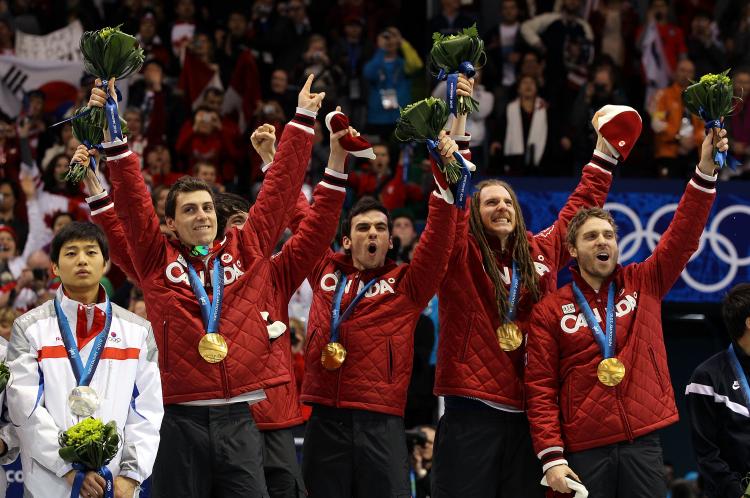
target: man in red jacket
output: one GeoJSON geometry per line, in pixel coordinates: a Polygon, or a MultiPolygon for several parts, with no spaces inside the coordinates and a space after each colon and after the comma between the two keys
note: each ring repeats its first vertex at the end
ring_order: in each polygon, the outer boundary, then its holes
{"type": "MultiPolygon", "coordinates": [[[[385,257],[392,244],[390,214],[380,203],[370,198],[361,199],[351,210],[342,229],[342,244],[347,254],[330,252],[311,273],[310,282],[313,288],[313,300],[309,316],[302,401],[314,407],[307,426],[303,451],[303,474],[310,498],[373,498],[410,496],[408,477],[408,460],[403,419],[407,391],[412,365],[414,329],[420,314],[434,294],[444,274],[455,231],[456,209],[435,192],[430,199],[428,222],[411,264],[398,265],[385,257]]],[[[450,158],[457,149],[456,143],[443,136],[440,145],[441,156],[450,158]]]]}
{"type": "Polygon", "coordinates": [[[533,310],[528,338],[525,383],[533,443],[549,485],[557,492],[571,492],[567,478],[582,482],[589,491],[590,498],[650,498],[666,495],[660,443],[655,431],[677,421],[678,417],[668,370],[661,321],[661,301],[678,278],[696,249],[715,197],[716,177],[712,149],[727,150],[726,132],[713,130],[703,142],[700,161],[677,208],[673,219],[648,260],[623,267],[618,265],[617,229],[610,214],[599,208],[581,209],[569,224],[567,239],[570,255],[576,259],[577,267],[572,268],[573,282],[544,298],[533,310]]]}
{"type": "MultiPolygon", "coordinates": [[[[298,113],[286,129],[275,160],[280,164],[268,177],[244,227],[218,239],[212,191],[202,182],[191,179],[181,180],[171,188],[167,201],[167,225],[178,237],[173,243],[163,237],[135,156],[128,150],[125,138],[103,144],[118,200],[114,207],[121,222],[135,272],[143,288],[149,320],[156,325],[166,413],[161,431],[162,441],[155,465],[153,494],[157,497],[253,496],[268,497],[261,467],[260,438],[247,406],[265,398],[264,390],[290,381],[289,365],[283,362],[283,353],[277,343],[269,343],[269,317],[261,312],[283,292],[278,287],[296,287],[289,259],[312,259],[309,269],[317,258],[298,244],[277,266],[270,259],[286,220],[277,213],[287,211],[299,192],[312,145],[314,119],[324,95],[310,93],[311,77],[300,92],[298,113]]],[[[89,105],[103,106],[107,95],[95,87],[89,105]]]]}
{"type": "MultiPolygon", "coordinates": [[[[557,272],[565,266],[569,258],[565,243],[565,233],[568,222],[580,207],[603,205],[611,184],[612,172],[618,161],[614,156],[626,157],[638,137],[641,127],[640,118],[633,109],[620,106],[604,106],[592,121],[601,136],[591,159],[583,168],[582,178],[553,225],[535,235],[527,231],[520,204],[510,185],[499,180],[486,180],[477,185],[468,209],[459,214],[455,241],[449,264],[450,269],[439,290],[439,316],[440,328],[434,393],[445,397],[445,413],[438,426],[432,473],[432,498],[482,498],[500,496],[542,497],[544,493],[524,410],[523,376],[524,340],[531,311],[540,297],[556,289],[557,272]],[[610,133],[613,123],[617,125],[619,139],[610,133]]],[[[459,116],[451,130],[452,136],[462,136],[460,143],[467,150],[470,137],[463,137],[465,116],[459,116]]]]}

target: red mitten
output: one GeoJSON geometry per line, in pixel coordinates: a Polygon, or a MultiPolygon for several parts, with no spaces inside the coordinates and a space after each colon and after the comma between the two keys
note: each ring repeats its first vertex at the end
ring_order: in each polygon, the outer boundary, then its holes
{"type": "MultiPolygon", "coordinates": [[[[357,157],[361,157],[371,159],[375,159],[375,155],[372,148],[371,144],[361,136],[355,137],[347,134],[340,139],[340,143],[344,150],[357,157]]],[[[349,128],[349,121],[347,116],[341,112],[337,111],[328,113],[325,119],[326,126],[330,133],[335,133],[349,128]]]]}
{"type": "Polygon", "coordinates": [[[619,156],[623,160],[627,159],[628,155],[640,135],[642,127],[642,121],[640,116],[636,110],[629,106],[613,105],[607,105],[598,110],[599,114],[598,121],[596,126],[598,134],[604,138],[610,150],[615,157],[619,156]]]}

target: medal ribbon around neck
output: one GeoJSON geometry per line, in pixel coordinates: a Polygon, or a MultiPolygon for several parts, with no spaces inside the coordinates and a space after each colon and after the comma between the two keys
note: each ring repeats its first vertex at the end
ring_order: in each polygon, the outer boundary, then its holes
{"type": "Polygon", "coordinates": [[[728,354],[731,367],[739,382],[746,407],[750,410],[750,385],[735,350],[734,344],[730,344],[728,350],[728,354]]]}
{"type": "Polygon", "coordinates": [[[191,287],[198,301],[206,334],[217,333],[221,313],[224,288],[223,269],[218,254],[214,260],[214,264],[212,281],[213,291],[213,299],[210,303],[208,295],[198,276],[196,271],[191,263],[187,261],[188,276],[191,287]]]}
{"type": "Polygon", "coordinates": [[[97,335],[91,352],[84,367],[77,344],[76,338],[72,331],[68,320],[58,299],[55,298],[54,303],[58,324],[70,363],[78,386],[87,386],[89,385],[99,363],[110,329],[112,318],[112,307],[108,296],[106,299],[106,320],[103,330],[97,335]]]}
{"type": "MultiPolygon", "coordinates": [[[[512,270],[511,283],[509,292],[508,303],[507,322],[514,322],[516,314],[518,298],[519,294],[520,282],[518,266],[515,260],[512,260],[512,270]]],[[[502,321],[504,317],[501,316],[502,321]]]]}
{"type": "Polygon", "coordinates": [[[364,296],[371,286],[378,280],[375,278],[366,283],[353,299],[342,315],[340,310],[342,298],[346,287],[347,275],[341,275],[336,287],[332,305],[331,322],[331,333],[330,342],[334,343],[338,342],[340,325],[349,317],[358,303],[364,296]]]}
{"type": "Polygon", "coordinates": [[[596,342],[598,344],[604,359],[612,358],[615,354],[616,344],[615,317],[614,309],[615,293],[616,289],[614,283],[610,283],[608,290],[608,298],[606,310],[606,318],[605,322],[606,332],[603,332],[601,327],[593,313],[592,309],[577,284],[573,282],[572,287],[576,300],[583,312],[588,325],[596,342]]]}

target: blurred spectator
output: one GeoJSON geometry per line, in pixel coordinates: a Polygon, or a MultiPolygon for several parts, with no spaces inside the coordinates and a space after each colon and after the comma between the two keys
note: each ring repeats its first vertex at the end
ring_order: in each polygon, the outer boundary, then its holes
{"type": "Polygon", "coordinates": [[[407,57],[420,59],[415,51],[401,36],[399,31],[393,27],[389,27],[377,36],[377,49],[374,55],[365,65],[363,69],[363,75],[367,79],[369,92],[368,103],[367,132],[385,137],[389,136],[399,116],[399,107],[404,107],[411,102],[411,83],[409,79],[409,74],[420,67],[415,61],[411,65],[415,68],[410,71],[407,62],[407,57]],[[403,52],[403,56],[399,54],[399,50],[403,52]]]}
{"type": "Polygon", "coordinates": [[[505,123],[506,122],[504,143],[502,149],[504,153],[504,159],[503,170],[505,174],[539,174],[543,158],[547,149],[550,138],[550,125],[548,117],[546,101],[539,96],[536,80],[531,75],[523,75],[518,81],[518,97],[507,106],[505,123]]]}
{"type": "Polygon", "coordinates": [[[226,139],[233,144],[234,150],[238,151],[241,146],[241,133],[237,121],[231,117],[222,114],[225,102],[225,92],[219,88],[211,87],[205,91],[202,103],[203,106],[218,113],[221,121],[221,130],[226,139]]]}
{"type": "Polygon", "coordinates": [[[592,12],[589,21],[594,34],[594,45],[597,56],[608,56],[611,60],[624,82],[632,82],[632,89],[628,89],[628,96],[636,99],[636,94],[640,93],[639,84],[640,68],[636,63],[637,59],[636,34],[640,21],[638,14],[630,2],[622,0],[601,0],[597,9],[592,12]]]}
{"type": "Polygon", "coordinates": [[[735,109],[728,121],[728,131],[732,146],[732,154],[741,164],[735,173],[729,168],[722,168],[720,176],[723,180],[732,177],[739,177],[750,180],[750,105],[746,102],[750,94],[750,67],[741,67],[733,70],[732,75],[734,90],[734,96],[739,98],[735,100],[735,109]]]}
{"type": "Polygon", "coordinates": [[[483,35],[487,56],[487,63],[483,69],[485,83],[490,89],[500,85],[507,88],[514,86],[516,82],[517,65],[521,58],[522,40],[520,29],[520,11],[516,0],[502,0],[500,8],[501,22],[483,35]]]}
{"type": "Polygon", "coordinates": [[[200,161],[195,164],[192,173],[192,175],[206,182],[212,189],[216,193],[221,193],[225,191],[224,187],[221,183],[217,182],[217,175],[216,166],[210,162],[200,161]]]}
{"type": "Polygon", "coordinates": [[[685,58],[678,63],[674,83],[670,86],[660,91],[656,96],[651,125],[654,132],[654,153],[658,167],[658,176],[683,178],[693,169],[695,160],[694,152],[699,149],[704,137],[704,123],[697,117],[689,113],[682,102],[682,92],[690,83],[695,76],[695,69],[693,63],[685,58]]]}
{"type": "MultiPolygon", "coordinates": [[[[667,0],[651,0],[651,4],[648,11],[646,21],[643,26],[638,29],[636,36],[639,41],[639,46],[642,46],[643,40],[650,27],[656,28],[660,42],[659,50],[661,50],[667,65],[666,69],[668,74],[674,73],[677,69],[678,60],[687,53],[687,49],[683,30],[678,26],[669,21],[669,5],[667,0]]],[[[641,50],[646,50],[643,46],[641,50]]]]}
{"type": "Polygon", "coordinates": [[[150,143],[163,142],[173,145],[176,141],[179,129],[185,118],[184,106],[180,98],[175,95],[173,89],[170,85],[165,85],[164,65],[157,60],[152,60],[145,63],[142,70],[143,78],[130,86],[128,104],[140,109],[144,118],[142,125],[143,134],[150,143]]]}
{"type": "Polygon", "coordinates": [[[686,42],[688,57],[695,64],[695,73],[699,76],[708,73],[719,73],[726,69],[727,59],[723,45],[719,40],[717,31],[711,13],[705,10],[700,10],[692,20],[690,34],[686,42]]]}
{"type": "Polygon", "coordinates": [[[184,95],[185,103],[191,109],[195,110],[201,103],[205,92],[208,88],[215,87],[223,88],[219,72],[219,67],[215,60],[213,43],[210,37],[205,33],[196,33],[184,57],[184,63],[180,75],[178,85],[184,95]]]}
{"type": "Polygon", "coordinates": [[[460,8],[461,4],[460,0],[441,0],[440,4],[441,8],[440,13],[431,19],[428,25],[429,29],[428,38],[432,38],[432,33],[439,32],[445,35],[456,34],[461,30],[472,26],[475,22],[473,18],[461,13],[460,8]]]}
{"type": "Polygon", "coordinates": [[[217,60],[219,64],[221,78],[223,85],[228,86],[233,73],[241,53],[250,48],[250,41],[248,35],[248,21],[243,11],[236,9],[229,14],[226,26],[226,32],[219,30],[220,35],[217,39],[217,60]]]}
{"type": "Polygon", "coordinates": [[[416,426],[414,430],[421,432],[424,437],[423,441],[421,441],[413,446],[410,465],[413,472],[414,484],[416,491],[416,496],[413,498],[429,498],[431,494],[430,474],[432,465],[435,436],[435,427],[431,425],[416,426]]]}
{"type": "Polygon", "coordinates": [[[403,178],[403,167],[400,162],[392,169],[391,154],[388,146],[384,144],[377,144],[372,147],[376,157],[371,163],[369,172],[353,172],[349,174],[349,183],[354,189],[358,196],[371,195],[377,197],[387,210],[392,210],[405,207],[410,203],[424,200],[424,193],[418,185],[405,182],[403,178]]]}
{"type": "Polygon", "coordinates": [[[9,341],[12,327],[13,323],[19,314],[12,308],[8,307],[2,307],[0,310],[0,335],[5,341],[9,341]]]}
{"type": "Polygon", "coordinates": [[[166,201],[169,190],[169,187],[164,185],[160,185],[155,187],[152,191],[152,202],[157,216],[160,220],[164,219],[166,215],[165,211],[166,207],[166,201]]]}
{"type": "Polygon", "coordinates": [[[26,220],[19,217],[18,202],[18,182],[7,179],[0,179],[0,225],[4,225],[12,227],[17,236],[19,248],[22,250],[26,242],[28,225],[26,220]]]}
{"type": "Polygon", "coordinates": [[[701,498],[703,494],[699,493],[695,480],[679,479],[675,479],[670,488],[670,498],[701,498]]]}
{"type": "Polygon", "coordinates": [[[274,23],[271,38],[272,50],[274,54],[273,58],[275,67],[284,69],[291,73],[301,57],[307,44],[307,40],[312,32],[306,9],[305,3],[301,0],[291,0],[287,2],[278,4],[282,14],[274,23]]]}
{"type": "Polygon", "coordinates": [[[31,149],[32,157],[36,158],[42,135],[46,132],[48,127],[45,119],[44,112],[45,96],[43,92],[39,90],[33,90],[27,93],[24,100],[24,106],[18,120],[19,125],[26,121],[30,124],[28,138],[31,149]]]}
{"type": "Polygon", "coordinates": [[[732,22],[737,18],[738,23],[736,29],[727,41],[728,47],[731,54],[730,59],[730,63],[736,67],[750,65],[750,1],[742,4],[739,12],[732,12],[732,22]]]}
{"type": "Polygon", "coordinates": [[[145,10],[140,20],[138,32],[136,38],[143,49],[146,61],[155,60],[159,62],[164,67],[168,67],[170,60],[170,55],[168,50],[163,43],[157,31],[158,27],[154,10],[145,10]]]}
{"type": "Polygon", "coordinates": [[[343,94],[345,106],[343,106],[347,110],[353,123],[364,124],[365,94],[366,89],[362,77],[362,73],[365,60],[370,54],[372,49],[365,35],[365,22],[363,18],[354,15],[344,18],[343,35],[332,48],[331,55],[333,60],[346,74],[346,86],[343,94]]]}
{"type": "Polygon", "coordinates": [[[195,22],[195,6],[193,0],[177,0],[175,4],[175,21],[172,25],[170,38],[173,54],[182,62],[185,57],[187,48],[191,43],[195,34],[196,25],[195,22]]]}
{"type": "Polygon", "coordinates": [[[14,55],[15,52],[14,47],[14,32],[9,20],[6,18],[0,18],[0,55],[14,55]]]}
{"type": "Polygon", "coordinates": [[[545,54],[546,63],[545,70],[545,80],[558,82],[548,89],[547,98],[550,104],[564,112],[568,109],[576,93],[586,82],[587,68],[593,59],[593,33],[587,21],[580,17],[581,0],[562,0],[561,11],[539,15],[521,24],[521,32],[527,44],[545,54]]]}
{"type": "Polygon", "coordinates": [[[128,107],[122,114],[123,119],[126,121],[128,130],[127,138],[130,150],[140,157],[141,164],[143,164],[143,158],[144,152],[148,144],[148,138],[142,134],[142,124],[143,118],[141,110],[135,107],[128,107]]]}
{"type": "MultiPolygon", "coordinates": [[[[67,152],[67,145],[71,138],[73,138],[72,131],[72,124],[69,122],[52,129],[54,130],[53,139],[49,147],[47,147],[40,162],[42,164],[48,164],[52,158],[56,155],[67,152]]],[[[21,133],[21,127],[19,127],[19,133],[21,133]]]]}
{"type": "Polygon", "coordinates": [[[407,263],[411,261],[409,255],[418,240],[419,235],[416,230],[414,217],[408,212],[404,211],[394,211],[392,223],[393,223],[392,234],[394,248],[393,253],[393,259],[398,263],[407,263]]]}
{"type": "Polygon", "coordinates": [[[172,159],[170,149],[160,142],[156,144],[152,144],[145,150],[145,165],[143,174],[146,181],[154,191],[159,186],[164,186],[168,187],[185,174],[172,171],[172,159]]]}
{"type": "Polygon", "coordinates": [[[267,100],[276,102],[282,110],[284,117],[282,121],[290,117],[294,116],[295,110],[297,103],[297,93],[290,87],[288,73],[282,69],[275,69],[271,75],[270,84],[270,90],[267,94],[267,100]]]}
{"type": "Polygon", "coordinates": [[[4,178],[15,180],[18,176],[21,156],[13,119],[12,119],[0,111],[0,175],[4,178]]]}
{"type": "Polygon", "coordinates": [[[240,153],[232,142],[232,138],[223,133],[221,119],[218,112],[204,105],[197,109],[192,120],[185,122],[180,132],[175,148],[177,153],[186,166],[185,170],[193,167],[197,161],[207,161],[216,165],[220,172],[219,176],[223,182],[233,182],[235,174],[235,160],[240,157],[240,153]]]}
{"type": "Polygon", "coordinates": [[[313,74],[315,78],[311,90],[316,93],[325,92],[326,96],[320,114],[326,114],[335,109],[336,106],[341,104],[340,96],[346,82],[343,70],[337,65],[331,62],[328,52],[326,39],[322,35],[314,34],[309,37],[306,51],[303,53],[301,63],[297,66],[295,80],[304,81],[308,75],[313,74]]]}

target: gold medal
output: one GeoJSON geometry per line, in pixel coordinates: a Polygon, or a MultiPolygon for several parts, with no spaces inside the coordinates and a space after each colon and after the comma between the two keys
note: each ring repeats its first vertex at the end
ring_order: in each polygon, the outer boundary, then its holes
{"type": "Polygon", "coordinates": [[[340,368],[344,361],[347,353],[343,345],[337,342],[329,342],[324,348],[321,355],[321,362],[324,368],[332,371],[340,368]]]}
{"type": "Polygon", "coordinates": [[[624,379],[626,372],[625,365],[617,358],[612,357],[602,360],[597,367],[597,375],[600,382],[606,386],[613,387],[619,384],[624,379]]]}
{"type": "Polygon", "coordinates": [[[206,333],[201,339],[198,346],[198,350],[201,357],[208,363],[218,363],[225,359],[228,353],[228,346],[223,336],[218,333],[206,333]]]}
{"type": "Polygon", "coordinates": [[[523,341],[523,334],[517,325],[512,322],[508,322],[499,326],[496,331],[498,341],[502,350],[507,352],[516,350],[520,347],[523,341]]]}

